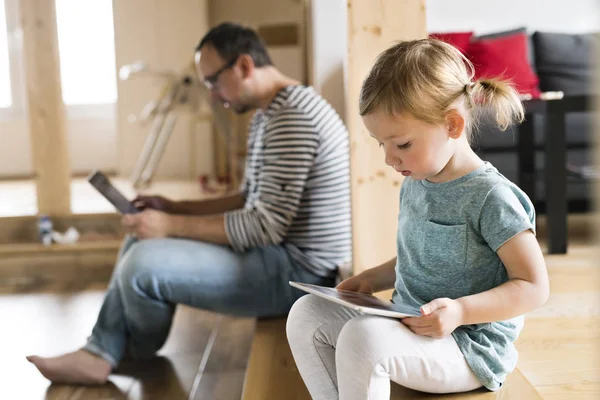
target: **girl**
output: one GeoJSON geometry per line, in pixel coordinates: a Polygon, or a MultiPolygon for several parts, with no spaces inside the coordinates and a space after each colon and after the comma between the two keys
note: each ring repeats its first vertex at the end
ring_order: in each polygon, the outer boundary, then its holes
{"type": "Polygon", "coordinates": [[[484,386],[496,391],[516,365],[517,353],[513,344],[523,327],[523,314],[543,305],[549,294],[548,277],[542,253],[535,237],[535,213],[532,204],[522,191],[474,153],[469,143],[479,111],[490,110],[502,130],[514,121],[523,121],[523,107],[514,88],[499,80],[473,80],[473,66],[453,47],[437,40],[418,40],[396,44],[381,54],[363,84],[359,104],[364,124],[383,149],[386,163],[405,177],[400,196],[396,258],[343,281],[338,289],[370,293],[394,288],[392,301],[412,306],[420,311],[420,316],[400,320],[371,316],[359,316],[352,310],[312,295],[305,296],[296,302],[288,317],[287,334],[294,359],[313,399],[384,399],[390,397],[390,380],[408,388],[431,393],[446,393],[468,391],[484,386]]]}

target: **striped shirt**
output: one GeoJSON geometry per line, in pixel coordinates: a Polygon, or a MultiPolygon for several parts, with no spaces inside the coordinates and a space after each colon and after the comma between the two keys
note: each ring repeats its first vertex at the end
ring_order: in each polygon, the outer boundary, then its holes
{"type": "Polygon", "coordinates": [[[337,266],[350,260],[351,252],[350,188],[349,169],[349,139],[347,129],[334,109],[311,87],[301,86],[289,86],[279,91],[267,109],[257,111],[250,125],[245,173],[241,188],[245,198],[245,207],[225,214],[225,230],[234,250],[242,252],[255,247],[271,245],[282,245],[297,263],[316,274],[325,277],[335,277],[337,266]]]}

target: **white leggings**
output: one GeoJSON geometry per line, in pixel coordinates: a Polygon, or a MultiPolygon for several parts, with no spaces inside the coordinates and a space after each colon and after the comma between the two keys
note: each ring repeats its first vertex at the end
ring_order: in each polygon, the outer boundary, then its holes
{"type": "Polygon", "coordinates": [[[298,300],[291,309],[287,322],[287,337],[297,366],[313,400],[338,399],[345,400],[390,399],[390,380],[408,388],[429,393],[449,393],[473,390],[482,386],[471,370],[452,336],[438,339],[417,335],[396,319],[373,316],[362,316],[350,309],[312,295],[306,295],[298,300]]]}

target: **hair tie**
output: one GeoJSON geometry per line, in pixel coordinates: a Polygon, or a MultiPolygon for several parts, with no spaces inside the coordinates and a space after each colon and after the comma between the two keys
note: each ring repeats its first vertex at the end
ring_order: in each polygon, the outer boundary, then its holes
{"type": "Polygon", "coordinates": [[[469,95],[470,95],[476,83],[477,82],[470,82],[472,83],[467,83],[464,88],[465,93],[469,95]]]}

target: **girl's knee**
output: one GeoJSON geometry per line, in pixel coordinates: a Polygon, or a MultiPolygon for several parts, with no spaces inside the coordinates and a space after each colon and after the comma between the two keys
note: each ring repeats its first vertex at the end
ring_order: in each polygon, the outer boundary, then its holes
{"type": "Polygon", "coordinates": [[[288,339],[295,337],[297,333],[301,332],[307,328],[307,324],[310,324],[311,319],[313,319],[318,308],[318,303],[323,300],[316,296],[308,294],[301,297],[294,303],[288,315],[286,325],[286,331],[288,339]]]}
{"type": "MultiPolygon", "coordinates": [[[[351,320],[345,325],[341,331],[338,339],[337,348],[341,354],[351,354],[360,358],[366,355],[376,354],[385,349],[385,344],[380,336],[382,328],[381,323],[386,321],[380,317],[369,315],[361,315],[351,320]]],[[[392,321],[395,323],[401,323],[398,321],[392,321]]]]}

